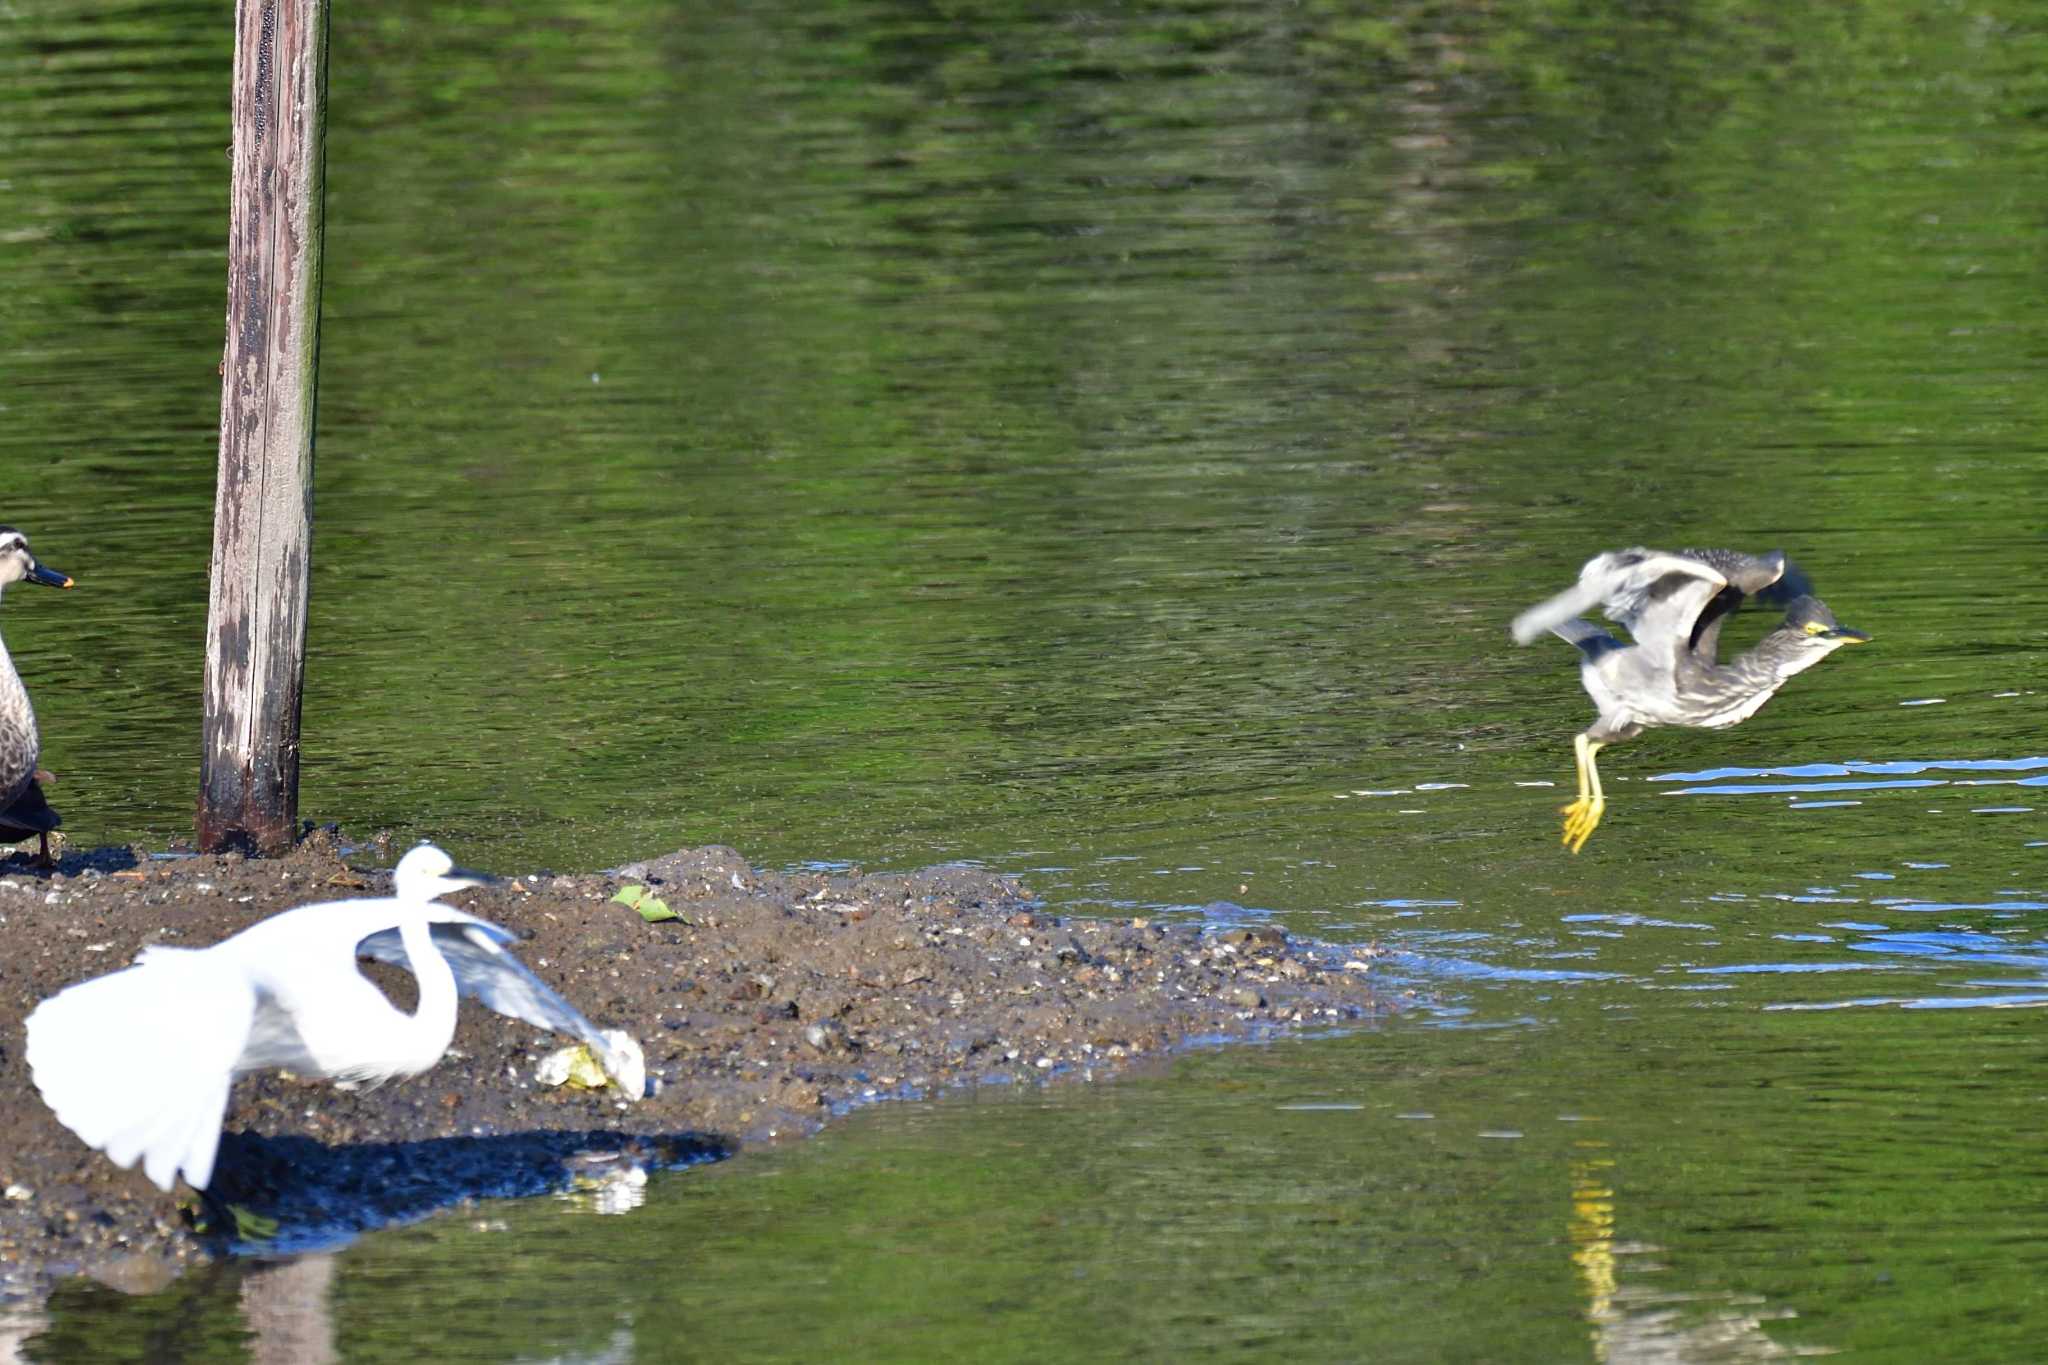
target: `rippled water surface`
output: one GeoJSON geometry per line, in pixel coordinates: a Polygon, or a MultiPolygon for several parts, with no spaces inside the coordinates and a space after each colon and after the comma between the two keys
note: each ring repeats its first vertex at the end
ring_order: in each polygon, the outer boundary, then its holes
{"type": "MultiPolygon", "coordinates": [[[[425,836],[504,869],[601,866],[689,842],[725,841],[764,863],[974,860],[1023,873],[1060,911],[1256,917],[1339,943],[1378,942],[1394,1015],[1368,1032],[1203,1052],[1139,1080],[872,1110],[789,1150],[657,1178],[626,1217],[569,1201],[478,1208],[277,1268],[230,1268],[133,1301],[85,1285],[0,1328],[0,1345],[43,1360],[892,1358],[1749,1359],[1828,1349],[1891,1360],[2025,1358],[2048,1330],[2042,1019],[2048,996],[2048,553],[2044,553],[2048,9],[2028,2],[1869,9],[1162,5],[1102,9],[564,3],[335,9],[304,815],[425,836]],[[1512,648],[1504,623],[1602,547],[1784,547],[1871,645],[1829,659],[1736,731],[1658,732],[1602,753],[1611,807],[1583,856],[1556,846],[1573,733],[1591,718],[1564,645],[1512,648]]],[[[192,812],[224,270],[228,29],[219,5],[0,6],[0,508],[79,589],[7,596],[6,639],[34,693],[68,831],[85,843],[184,835],[192,812]]]]}

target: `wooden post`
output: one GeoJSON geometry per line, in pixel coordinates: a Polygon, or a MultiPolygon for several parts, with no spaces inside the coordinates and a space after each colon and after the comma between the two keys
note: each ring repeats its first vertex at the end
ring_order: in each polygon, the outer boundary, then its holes
{"type": "Polygon", "coordinates": [[[327,0],[237,0],[228,302],[206,668],[198,842],[203,851],[281,852],[296,835],[300,721],[311,529],[312,470],[323,215],[327,0]]]}

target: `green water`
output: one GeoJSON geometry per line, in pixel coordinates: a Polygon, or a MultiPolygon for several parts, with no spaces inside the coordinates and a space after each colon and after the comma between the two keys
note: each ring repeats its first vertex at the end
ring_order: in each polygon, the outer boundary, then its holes
{"type": "MultiPolygon", "coordinates": [[[[1354,1035],[1195,1054],[1140,1080],[871,1110],[796,1148],[657,1178],[629,1216],[550,1201],[461,1212],[278,1271],[224,1271],[139,1301],[80,1285],[0,1334],[33,1360],[269,1359],[287,1325],[350,1360],[805,1358],[1757,1359],[1800,1348],[1895,1360],[2026,1358],[2048,1328],[2042,1024],[2048,989],[2047,766],[1990,766],[2042,755],[2048,646],[2048,272],[2048,5],[1644,5],[948,7],[566,4],[336,7],[304,814],[360,834],[435,835],[473,862],[583,868],[713,839],[765,863],[978,861],[1023,873],[1058,909],[1194,913],[1221,900],[1320,938],[1379,942],[1396,1018],[1354,1035]],[[1657,734],[1607,751],[1609,820],[1576,860],[1555,846],[1571,734],[1591,717],[1563,645],[1512,649],[1503,625],[1601,547],[1784,547],[1873,645],[1830,659],[1737,731],[1657,734]]],[[[193,800],[223,285],[228,30],[219,5],[0,8],[0,508],[79,589],[7,596],[3,626],[36,700],[68,830],[85,843],[186,834],[193,800]]]]}

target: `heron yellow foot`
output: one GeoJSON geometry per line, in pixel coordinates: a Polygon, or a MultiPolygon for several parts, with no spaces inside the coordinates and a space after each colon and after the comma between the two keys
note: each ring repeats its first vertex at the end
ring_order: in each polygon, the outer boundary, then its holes
{"type": "Polygon", "coordinates": [[[1580,851],[1598,825],[1604,813],[1604,799],[1595,797],[1581,797],[1561,809],[1564,816],[1562,843],[1575,855],[1580,851]]]}

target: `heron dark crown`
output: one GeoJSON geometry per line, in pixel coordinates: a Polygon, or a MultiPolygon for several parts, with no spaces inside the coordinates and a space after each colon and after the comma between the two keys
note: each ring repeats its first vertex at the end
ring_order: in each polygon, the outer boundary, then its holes
{"type": "Polygon", "coordinates": [[[1825,603],[1814,597],[1804,595],[1795,599],[1789,604],[1782,624],[1784,628],[1804,632],[1811,626],[1817,625],[1827,630],[1839,629],[1839,623],[1825,603]]]}

